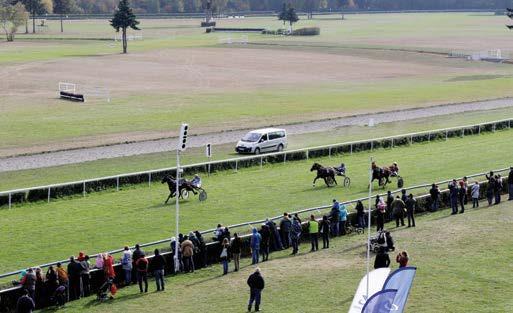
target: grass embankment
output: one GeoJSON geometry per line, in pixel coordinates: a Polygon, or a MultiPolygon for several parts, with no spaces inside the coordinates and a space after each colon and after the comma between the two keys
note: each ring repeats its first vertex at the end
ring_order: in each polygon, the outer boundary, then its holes
{"type": "MultiPolygon", "coordinates": [[[[267,165],[261,171],[258,167],[245,169],[238,172],[221,172],[204,179],[204,186],[209,195],[208,201],[201,203],[194,197],[187,201],[183,201],[181,207],[181,231],[210,229],[220,222],[226,225],[278,215],[282,212],[329,203],[334,197],[344,201],[367,195],[367,173],[369,157],[373,155],[379,164],[389,164],[398,161],[406,186],[454,177],[509,165],[513,151],[513,146],[507,144],[511,139],[511,131],[497,133],[407,147],[342,156],[330,159],[324,158],[314,160],[327,165],[336,164],[343,160],[348,166],[348,174],[352,180],[351,188],[326,188],[320,181],[315,189],[311,184],[314,175],[309,171],[313,160],[283,164],[267,165]]],[[[0,218],[4,226],[0,231],[0,272],[17,269],[51,260],[66,258],[69,254],[80,250],[89,253],[100,252],[136,242],[147,242],[171,236],[174,231],[174,205],[163,206],[163,202],[167,196],[167,186],[155,184],[150,188],[144,185],[123,189],[118,192],[111,191],[91,194],[66,200],[18,205],[11,209],[0,210],[0,218]]]]}
{"type": "MultiPolygon", "coordinates": [[[[73,181],[113,175],[175,166],[175,159],[170,152],[164,152],[137,156],[114,158],[61,166],[27,170],[0,172],[0,190],[6,190],[73,181]]],[[[354,126],[337,128],[332,130],[298,135],[288,135],[289,150],[329,144],[374,138],[420,131],[473,124],[502,119],[513,116],[513,108],[486,111],[468,112],[455,115],[448,115],[404,121],[396,123],[383,123],[371,128],[364,126],[354,126]]],[[[189,148],[182,156],[182,164],[192,164],[206,161],[204,148],[189,148]]],[[[213,160],[220,160],[239,156],[234,151],[234,144],[214,145],[213,160]]]]}
{"type": "MultiPolygon", "coordinates": [[[[489,208],[468,209],[464,215],[450,216],[448,210],[417,217],[417,227],[396,229],[393,234],[398,250],[407,250],[411,258],[410,264],[418,268],[407,306],[407,312],[437,313],[442,312],[508,312],[513,304],[510,296],[513,292],[510,256],[513,240],[510,230],[513,225],[513,206],[510,202],[489,208]]],[[[264,312],[304,313],[347,311],[359,282],[365,273],[365,235],[332,239],[331,248],[317,253],[307,253],[310,244],[300,245],[300,255],[292,257],[288,255],[289,251],[272,254],[269,261],[259,265],[266,280],[262,308],[264,312]]],[[[99,303],[92,297],[68,304],[62,312],[119,312],[146,311],[151,306],[152,311],[203,312],[215,311],[230,312],[245,312],[248,298],[246,279],[253,269],[246,259],[240,272],[222,276],[219,265],[190,274],[166,278],[166,292],[155,293],[154,281],[150,281],[150,293],[141,295],[136,285],[120,290],[115,300],[99,303]]],[[[393,261],[393,269],[398,266],[393,261]]]]}

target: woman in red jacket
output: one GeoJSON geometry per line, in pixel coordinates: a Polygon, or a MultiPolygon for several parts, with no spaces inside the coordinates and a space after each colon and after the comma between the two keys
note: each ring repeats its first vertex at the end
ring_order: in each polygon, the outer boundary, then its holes
{"type": "Polygon", "coordinates": [[[113,266],[114,264],[114,260],[112,256],[110,254],[106,253],[104,256],[104,268],[105,274],[107,279],[111,278],[112,280],[115,276],[115,271],[113,266]]]}

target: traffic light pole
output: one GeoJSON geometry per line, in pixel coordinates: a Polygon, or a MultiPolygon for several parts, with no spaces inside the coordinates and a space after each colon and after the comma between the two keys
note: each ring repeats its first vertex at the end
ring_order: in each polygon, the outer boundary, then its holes
{"type": "Polygon", "coordinates": [[[176,192],[175,196],[176,200],[176,234],[174,262],[175,266],[175,273],[178,273],[180,270],[180,264],[179,255],[178,253],[180,248],[179,237],[179,199],[180,193],[179,195],[180,177],[181,173],[180,162],[180,149],[177,149],[176,170],[176,192]]]}

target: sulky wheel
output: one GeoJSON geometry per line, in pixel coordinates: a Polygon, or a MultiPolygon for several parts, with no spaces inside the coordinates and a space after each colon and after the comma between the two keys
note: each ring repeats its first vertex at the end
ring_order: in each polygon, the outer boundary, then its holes
{"type": "Polygon", "coordinates": [[[199,194],[199,201],[205,201],[207,198],[207,192],[205,190],[201,190],[199,194]]]}
{"type": "Polygon", "coordinates": [[[351,181],[349,177],[345,177],[343,183],[344,187],[349,187],[351,183],[351,181]]]}
{"type": "Polygon", "coordinates": [[[189,197],[189,193],[186,189],[182,189],[181,193],[181,197],[184,199],[188,199],[189,197]]]}

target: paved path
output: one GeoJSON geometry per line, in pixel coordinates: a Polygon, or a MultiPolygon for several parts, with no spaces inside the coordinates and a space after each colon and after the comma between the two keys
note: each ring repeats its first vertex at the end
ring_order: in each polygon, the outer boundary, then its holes
{"type": "MultiPolygon", "coordinates": [[[[175,150],[177,138],[156,140],[80,149],[6,158],[0,159],[0,172],[47,167],[91,161],[102,159],[121,157],[168,151],[175,150]]],[[[382,123],[400,121],[420,118],[474,111],[495,109],[513,106],[513,98],[454,104],[429,107],[360,115],[329,120],[317,121],[286,125],[282,126],[291,135],[323,131],[345,126],[366,125],[372,117],[377,124],[382,123]]],[[[189,147],[203,147],[205,143],[219,144],[234,143],[245,134],[248,130],[237,130],[218,133],[207,134],[189,137],[189,147]]]]}

